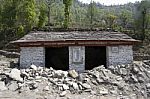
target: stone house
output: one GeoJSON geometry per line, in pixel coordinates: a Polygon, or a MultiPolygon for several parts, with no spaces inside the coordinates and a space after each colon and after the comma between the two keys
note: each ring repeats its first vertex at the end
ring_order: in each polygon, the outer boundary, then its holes
{"type": "Polygon", "coordinates": [[[38,66],[53,67],[54,69],[61,70],[65,70],[74,69],[78,71],[79,72],[81,72],[85,70],[89,70],[95,67],[100,65],[104,65],[106,68],[111,65],[128,64],[132,63],[133,59],[133,53],[132,46],[139,41],[133,39],[127,35],[122,33],[117,32],[91,31],[82,32],[80,31],[56,32],[45,32],[39,31],[37,32],[33,32],[26,35],[22,38],[18,40],[13,42],[15,44],[19,46],[21,55],[20,58],[20,65],[22,68],[26,68],[30,67],[31,64],[38,66]]]}

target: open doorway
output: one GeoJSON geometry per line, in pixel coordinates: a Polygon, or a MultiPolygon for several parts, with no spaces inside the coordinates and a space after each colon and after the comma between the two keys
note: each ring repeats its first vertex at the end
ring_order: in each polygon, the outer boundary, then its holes
{"type": "Polygon", "coordinates": [[[51,67],[57,70],[65,70],[63,71],[69,70],[69,51],[68,47],[64,47],[56,48],[51,47],[49,48],[45,48],[45,66],[49,68],[50,67],[51,67]]]}
{"type": "Polygon", "coordinates": [[[106,47],[105,46],[101,46],[97,47],[98,46],[94,47],[96,46],[92,47],[86,47],[85,50],[85,68],[86,70],[90,70],[93,69],[93,68],[98,66],[103,65],[106,67],[106,47]]]}

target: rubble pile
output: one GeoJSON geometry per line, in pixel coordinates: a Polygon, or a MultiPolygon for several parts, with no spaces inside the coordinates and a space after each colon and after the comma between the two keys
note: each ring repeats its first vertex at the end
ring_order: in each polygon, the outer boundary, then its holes
{"type": "Polygon", "coordinates": [[[13,69],[8,68],[4,68],[0,70],[0,91],[5,91],[9,90],[12,91],[16,91],[19,93],[35,90],[41,92],[46,92],[50,94],[57,94],[61,97],[62,97],[69,93],[74,94],[89,93],[93,95],[111,95],[116,96],[120,95],[125,96],[130,96],[130,97],[134,96],[138,97],[138,95],[141,96],[146,97],[144,98],[150,97],[150,62],[146,61],[144,62],[133,62],[135,63],[129,65],[125,65],[111,66],[107,69],[103,66],[100,66],[95,68],[91,70],[86,71],[83,73],[78,73],[74,70],[65,71],[59,70],[55,70],[51,68],[38,67],[34,65],[31,65],[29,69],[23,69],[19,70],[15,68],[13,69]]]}

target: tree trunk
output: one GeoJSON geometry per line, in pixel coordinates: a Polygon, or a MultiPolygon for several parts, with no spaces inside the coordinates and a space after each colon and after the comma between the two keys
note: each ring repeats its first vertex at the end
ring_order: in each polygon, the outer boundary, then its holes
{"type": "Polygon", "coordinates": [[[145,39],[145,27],[146,15],[146,9],[144,9],[144,11],[142,13],[143,17],[142,22],[142,33],[143,33],[142,37],[142,41],[146,40],[145,39]]]}
{"type": "Polygon", "coordinates": [[[50,27],[50,19],[51,21],[50,17],[51,19],[50,15],[51,11],[50,12],[50,7],[48,7],[48,24],[50,27]]]}

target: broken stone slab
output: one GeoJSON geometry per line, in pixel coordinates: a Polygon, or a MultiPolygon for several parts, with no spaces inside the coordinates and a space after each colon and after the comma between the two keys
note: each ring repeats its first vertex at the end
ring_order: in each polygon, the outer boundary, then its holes
{"type": "Polygon", "coordinates": [[[148,83],[147,85],[146,83],[146,88],[150,89],[150,83],[148,83]]]}
{"type": "Polygon", "coordinates": [[[84,78],[83,74],[79,74],[78,76],[78,80],[82,82],[84,79],[84,78]]]}
{"type": "Polygon", "coordinates": [[[38,69],[36,65],[33,64],[29,67],[32,69],[36,71],[38,69]]]}
{"type": "Polygon", "coordinates": [[[136,75],[139,71],[139,69],[135,66],[133,66],[132,70],[136,75]]]}
{"type": "Polygon", "coordinates": [[[118,81],[122,81],[123,79],[121,76],[117,76],[116,79],[118,81]]]}
{"type": "Polygon", "coordinates": [[[68,91],[62,91],[64,92],[60,93],[60,97],[62,97],[66,96],[67,92],[68,91]]]}
{"type": "Polygon", "coordinates": [[[28,79],[29,78],[29,74],[24,71],[22,72],[21,73],[21,77],[24,79],[28,79]]]}
{"type": "Polygon", "coordinates": [[[91,81],[93,84],[98,86],[98,82],[95,80],[91,80],[91,81]]]}
{"type": "Polygon", "coordinates": [[[79,76],[77,72],[74,70],[69,70],[68,75],[69,73],[69,76],[73,78],[77,78],[79,76]]]}
{"type": "Polygon", "coordinates": [[[35,65],[33,63],[30,67],[30,69],[35,70],[35,71],[39,68],[35,65]]]}
{"type": "Polygon", "coordinates": [[[38,84],[34,82],[33,82],[29,84],[29,89],[32,90],[37,89],[38,88],[38,84]]]}
{"type": "Polygon", "coordinates": [[[91,89],[91,86],[89,84],[85,83],[82,84],[83,83],[79,83],[83,86],[82,87],[86,89],[91,89]]]}
{"type": "Polygon", "coordinates": [[[0,91],[4,91],[8,89],[5,85],[5,83],[1,81],[0,82],[0,91]]]}
{"type": "Polygon", "coordinates": [[[133,75],[132,74],[131,79],[132,81],[136,83],[138,82],[138,79],[133,75]]]}
{"type": "Polygon", "coordinates": [[[47,86],[42,90],[45,91],[49,91],[50,90],[49,86],[47,86]]]}
{"type": "Polygon", "coordinates": [[[83,90],[83,88],[81,84],[78,85],[80,90],[83,90]]]}
{"type": "Polygon", "coordinates": [[[96,80],[98,84],[103,83],[105,81],[103,79],[97,78],[96,80]]]}
{"type": "Polygon", "coordinates": [[[144,83],[145,81],[143,77],[138,77],[138,80],[140,83],[144,83]]]}
{"type": "Polygon", "coordinates": [[[99,92],[101,93],[99,94],[106,95],[109,93],[108,90],[109,89],[101,88],[99,92]]]}
{"type": "Polygon", "coordinates": [[[85,89],[84,92],[91,92],[91,89],[85,89]]]}
{"type": "Polygon", "coordinates": [[[10,84],[8,84],[8,89],[11,91],[16,91],[17,90],[19,86],[18,86],[17,82],[13,81],[12,80],[10,84]]]}
{"type": "Polygon", "coordinates": [[[120,68],[120,74],[125,76],[126,75],[128,74],[127,69],[125,68],[120,68]]]}
{"type": "Polygon", "coordinates": [[[18,88],[22,88],[24,85],[24,83],[18,83],[18,88]]]}
{"type": "Polygon", "coordinates": [[[68,76],[68,72],[67,71],[57,70],[55,71],[54,72],[53,77],[61,79],[68,76]]]}
{"type": "Polygon", "coordinates": [[[62,85],[63,89],[64,90],[69,90],[69,86],[65,84],[62,85]]]}
{"type": "Polygon", "coordinates": [[[72,85],[75,90],[79,90],[79,87],[77,83],[73,83],[72,85]]]}
{"type": "Polygon", "coordinates": [[[21,74],[20,70],[19,70],[15,68],[16,69],[12,69],[10,73],[8,74],[10,78],[12,78],[14,80],[18,81],[23,82],[23,78],[21,78],[20,74],[21,76],[21,74]]]}

